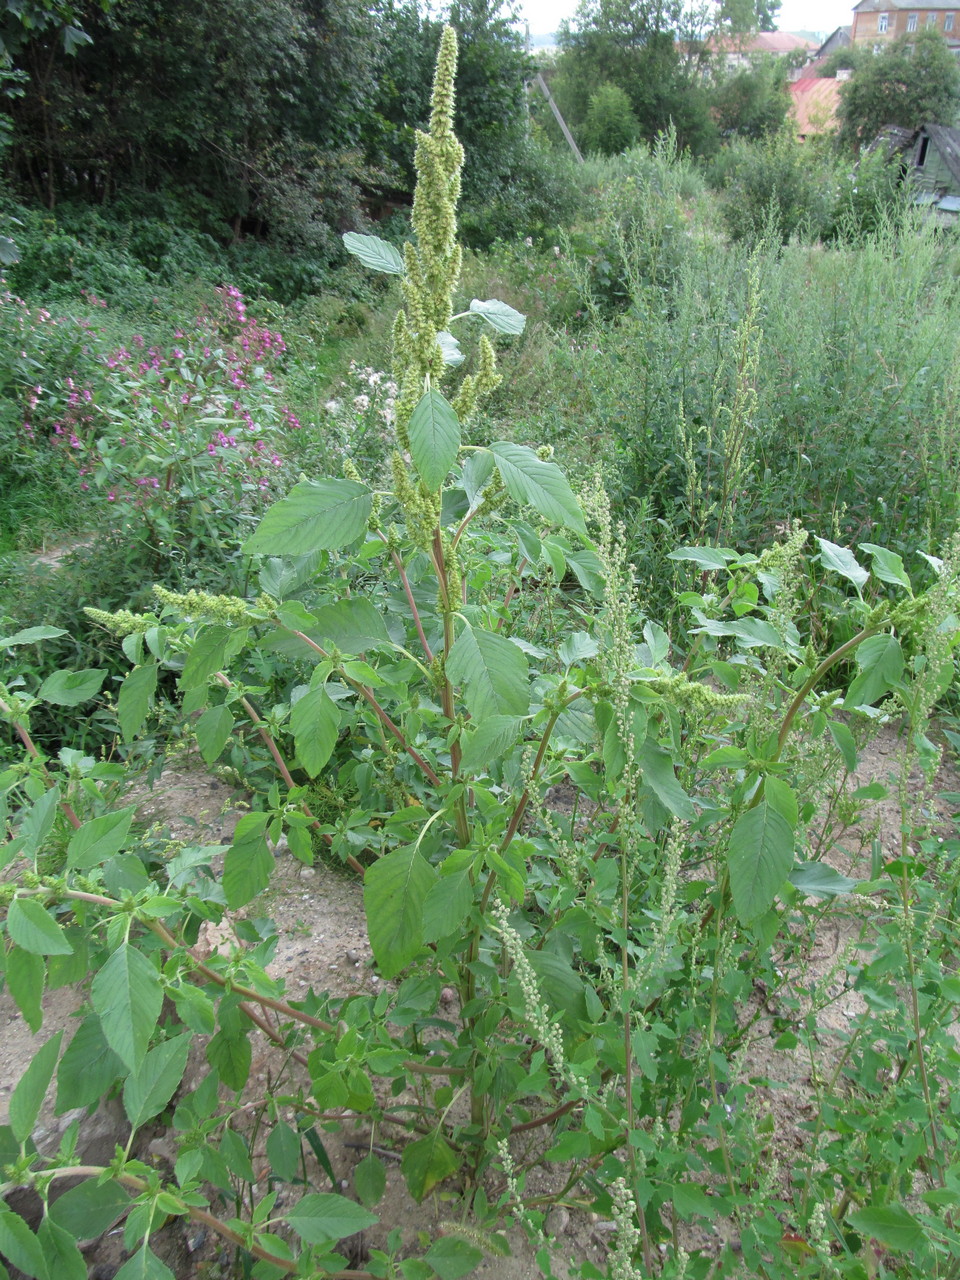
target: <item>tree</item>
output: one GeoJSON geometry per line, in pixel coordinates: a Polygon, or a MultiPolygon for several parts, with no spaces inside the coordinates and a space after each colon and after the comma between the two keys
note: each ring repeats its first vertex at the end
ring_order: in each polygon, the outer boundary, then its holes
{"type": "Polygon", "coordinates": [[[741,70],[721,81],[712,93],[712,111],[721,133],[725,138],[738,137],[757,139],[779,132],[784,127],[790,104],[784,60],[779,58],[766,58],[747,69],[741,70]]]}
{"type": "Polygon", "coordinates": [[[960,68],[941,34],[933,30],[924,30],[901,37],[863,65],[841,89],[839,113],[841,124],[838,136],[840,144],[854,150],[868,143],[888,124],[913,129],[928,123],[953,124],[960,106],[960,68]]]}
{"type": "Polygon", "coordinates": [[[591,98],[583,133],[587,150],[609,155],[619,154],[637,141],[638,125],[626,93],[616,85],[602,84],[591,98]]]}

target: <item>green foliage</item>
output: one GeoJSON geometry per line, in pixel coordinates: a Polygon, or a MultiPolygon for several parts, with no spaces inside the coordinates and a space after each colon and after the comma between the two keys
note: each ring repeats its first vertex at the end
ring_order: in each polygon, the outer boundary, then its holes
{"type": "Polygon", "coordinates": [[[960,69],[942,34],[928,27],[890,42],[879,54],[863,63],[842,87],[838,112],[841,124],[838,136],[841,145],[854,151],[872,141],[885,125],[891,124],[912,130],[928,123],[954,124],[960,102],[960,69]]]}
{"type": "Polygon", "coordinates": [[[779,133],[783,130],[790,107],[790,97],[787,89],[786,70],[783,58],[769,58],[719,81],[713,93],[711,106],[722,137],[726,138],[737,137],[756,139],[779,133]]]}
{"type": "Polygon", "coordinates": [[[800,143],[786,134],[781,134],[738,150],[735,165],[728,173],[722,212],[726,228],[733,239],[752,242],[771,236],[786,244],[795,234],[807,239],[816,239],[824,227],[835,202],[832,173],[816,163],[800,143]]]}
{"type": "Polygon", "coordinates": [[[619,154],[637,142],[638,124],[631,108],[630,101],[624,90],[613,84],[603,84],[590,98],[586,119],[583,128],[583,142],[587,150],[608,155],[619,154]]]}

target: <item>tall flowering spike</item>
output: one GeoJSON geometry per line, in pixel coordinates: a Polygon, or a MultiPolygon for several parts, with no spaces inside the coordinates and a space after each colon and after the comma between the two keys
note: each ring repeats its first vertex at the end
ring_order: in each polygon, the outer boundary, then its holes
{"type": "Polygon", "coordinates": [[[405,247],[405,276],[403,287],[406,309],[405,322],[395,330],[395,360],[403,368],[400,380],[403,389],[398,406],[396,427],[399,441],[405,448],[410,414],[430,377],[437,383],[446,370],[436,336],[450,325],[453,309],[452,299],[460,278],[461,251],[457,241],[456,207],[459,199],[463,149],[453,133],[454,83],[457,60],[457,37],[452,27],[443,30],[436,66],[429,133],[417,132],[415,162],[417,177],[412,218],[417,243],[405,247]]]}

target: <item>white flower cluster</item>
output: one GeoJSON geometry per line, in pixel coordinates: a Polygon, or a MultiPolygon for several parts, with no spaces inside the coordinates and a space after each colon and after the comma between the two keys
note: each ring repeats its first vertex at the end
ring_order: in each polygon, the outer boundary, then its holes
{"type": "Polygon", "coordinates": [[[491,910],[496,929],[502,940],[522,992],[526,1018],[537,1039],[548,1053],[555,1069],[560,1070],[563,1063],[563,1044],[559,1028],[551,1022],[547,1011],[542,1002],[537,978],[524,951],[522,941],[516,930],[509,924],[507,906],[499,898],[494,901],[491,910]]]}

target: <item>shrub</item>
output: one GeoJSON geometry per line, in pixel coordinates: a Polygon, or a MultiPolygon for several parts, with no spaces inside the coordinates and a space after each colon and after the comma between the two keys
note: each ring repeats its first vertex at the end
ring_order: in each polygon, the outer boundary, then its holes
{"type": "Polygon", "coordinates": [[[752,242],[771,235],[785,244],[794,236],[815,241],[825,227],[836,200],[834,176],[831,172],[813,164],[800,143],[787,135],[778,135],[762,142],[738,147],[735,152],[736,164],[729,171],[721,212],[726,227],[733,240],[752,242]]]}

